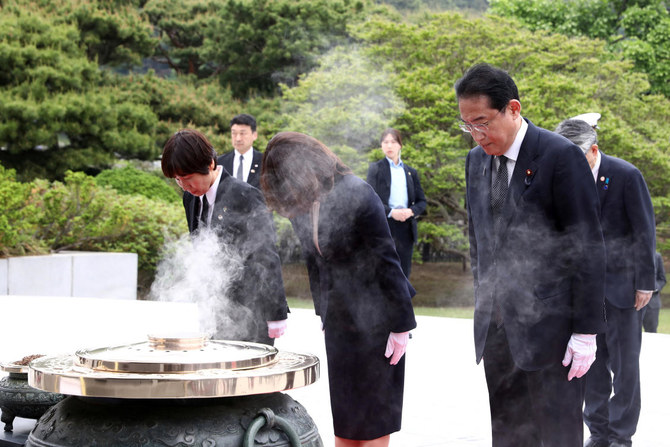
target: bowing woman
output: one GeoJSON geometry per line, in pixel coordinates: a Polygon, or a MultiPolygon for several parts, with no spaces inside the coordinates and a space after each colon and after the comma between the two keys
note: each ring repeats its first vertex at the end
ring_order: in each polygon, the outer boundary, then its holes
{"type": "Polygon", "coordinates": [[[367,182],[371,185],[382,201],[389,226],[401,264],[403,272],[409,279],[411,268],[411,263],[414,244],[418,241],[417,218],[426,210],[426,201],[417,170],[403,163],[400,157],[402,146],[402,139],[400,134],[397,130],[389,128],[382,133],[380,141],[382,150],[385,155],[384,159],[370,164],[367,175],[367,182]]]}
{"type": "Polygon", "coordinates": [[[415,292],[402,271],[387,224],[383,205],[371,187],[355,175],[324,144],[309,136],[294,132],[282,132],[273,137],[268,144],[263,157],[261,185],[269,207],[289,218],[300,241],[307,266],[311,290],[316,312],[321,318],[325,335],[331,405],[336,447],[355,446],[388,447],[391,433],[400,430],[404,387],[404,355],[410,330],[416,326],[411,300],[415,292]]]}

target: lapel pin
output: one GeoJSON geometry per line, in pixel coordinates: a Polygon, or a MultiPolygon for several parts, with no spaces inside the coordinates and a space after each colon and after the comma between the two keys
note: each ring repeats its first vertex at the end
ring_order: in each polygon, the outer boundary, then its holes
{"type": "Polygon", "coordinates": [[[531,183],[532,178],[533,174],[533,171],[530,169],[526,169],[525,174],[526,174],[526,178],[525,178],[524,182],[528,187],[531,183]]]}
{"type": "Polygon", "coordinates": [[[605,177],[605,183],[603,187],[605,191],[606,190],[607,190],[609,186],[609,182],[610,180],[608,176],[606,179],[605,177]]]}
{"type": "Polygon", "coordinates": [[[253,169],[250,170],[251,173],[255,173],[255,170],[253,169]]]}
{"type": "Polygon", "coordinates": [[[223,215],[218,214],[220,215],[217,216],[218,220],[223,220],[223,215]]]}
{"type": "Polygon", "coordinates": [[[605,177],[603,176],[601,176],[600,179],[601,183],[603,181],[605,181],[605,177]]]}

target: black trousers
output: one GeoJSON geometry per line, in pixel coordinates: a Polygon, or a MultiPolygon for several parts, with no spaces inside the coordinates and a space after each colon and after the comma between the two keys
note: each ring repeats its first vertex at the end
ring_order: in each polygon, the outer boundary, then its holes
{"type": "Polygon", "coordinates": [[[583,378],[567,381],[569,368],[563,367],[559,360],[556,364],[538,371],[523,371],[514,364],[508,344],[504,326],[497,328],[495,324],[490,325],[483,357],[488,389],[491,417],[493,447],[583,447],[583,429],[582,409],[584,388],[583,378]]]}
{"type": "Polygon", "coordinates": [[[659,318],[660,310],[659,308],[651,308],[648,304],[645,308],[645,313],[643,319],[643,327],[645,332],[650,332],[654,333],[658,331],[657,330],[659,322],[659,318]]]}
{"type": "Polygon", "coordinates": [[[594,438],[603,441],[615,441],[629,445],[636,430],[641,407],[639,360],[642,335],[642,322],[645,309],[637,312],[634,308],[624,309],[616,308],[606,301],[607,328],[606,333],[597,335],[597,349],[596,360],[587,373],[584,414],[584,420],[594,438]]]}
{"type": "Polygon", "coordinates": [[[409,279],[411,268],[411,264],[413,252],[413,245],[412,222],[408,220],[404,222],[397,221],[388,217],[388,221],[391,234],[395,244],[396,250],[399,256],[402,269],[406,277],[409,279]]]}

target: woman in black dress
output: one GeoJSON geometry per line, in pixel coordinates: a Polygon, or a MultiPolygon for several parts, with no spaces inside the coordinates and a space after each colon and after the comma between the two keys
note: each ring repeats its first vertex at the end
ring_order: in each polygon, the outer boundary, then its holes
{"type": "Polygon", "coordinates": [[[311,290],[316,312],[321,317],[325,335],[332,414],[337,447],[352,446],[379,447],[388,446],[391,432],[399,431],[401,424],[404,378],[404,354],[410,330],[417,327],[410,298],[416,293],[402,272],[380,199],[368,184],[356,176],[324,145],[314,138],[295,132],[282,132],[273,137],[266,148],[263,159],[261,183],[268,205],[280,214],[289,218],[301,243],[308,270],[311,290]]]}

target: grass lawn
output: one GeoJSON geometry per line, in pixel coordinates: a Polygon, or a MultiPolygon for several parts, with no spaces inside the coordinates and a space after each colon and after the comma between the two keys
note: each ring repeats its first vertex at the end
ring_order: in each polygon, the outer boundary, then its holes
{"type": "MultiPolygon", "coordinates": [[[[458,318],[473,318],[473,307],[436,307],[418,306],[414,308],[416,315],[441,317],[458,318]]],[[[666,308],[660,310],[658,333],[670,334],[670,309],[666,308]]],[[[289,307],[294,308],[302,308],[313,309],[313,304],[310,299],[296,298],[288,298],[289,307]]]]}

